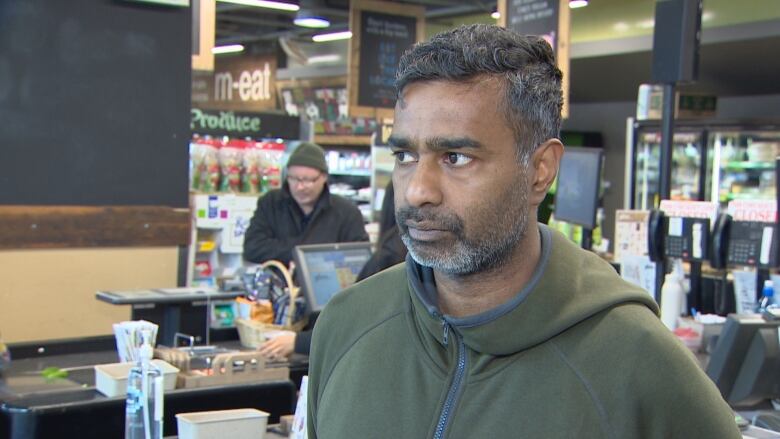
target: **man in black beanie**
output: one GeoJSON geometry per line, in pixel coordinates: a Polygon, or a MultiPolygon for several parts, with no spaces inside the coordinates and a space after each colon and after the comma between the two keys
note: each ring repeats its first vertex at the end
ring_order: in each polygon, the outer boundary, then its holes
{"type": "Polygon", "coordinates": [[[327,184],[328,170],[323,149],[314,143],[303,142],[292,152],[287,163],[287,178],[281,189],[269,191],[258,200],[257,207],[245,236],[243,257],[247,261],[259,263],[269,260],[277,260],[288,266],[292,256],[292,251],[296,245],[342,242],[368,241],[361,213],[351,201],[330,193],[327,184]]]}
{"type": "MultiPolygon", "coordinates": [[[[288,266],[296,245],[342,242],[368,241],[361,213],[351,201],[329,192],[327,184],[328,169],[323,149],[314,143],[303,142],[293,151],[287,163],[287,178],[281,189],[270,191],[260,198],[255,212],[245,235],[243,256],[246,261],[259,263],[269,260],[277,260],[288,266]]],[[[261,354],[274,358],[289,356],[292,352],[309,354],[311,330],[298,333],[284,333],[266,342],[260,349],[261,354]]]]}

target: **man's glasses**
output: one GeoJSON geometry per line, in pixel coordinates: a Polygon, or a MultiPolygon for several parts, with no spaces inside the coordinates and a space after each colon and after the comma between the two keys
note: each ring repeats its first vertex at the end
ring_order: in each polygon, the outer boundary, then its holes
{"type": "Polygon", "coordinates": [[[289,185],[294,186],[309,187],[315,184],[320,178],[322,174],[318,175],[318,176],[310,178],[300,177],[288,176],[287,179],[289,185]]]}

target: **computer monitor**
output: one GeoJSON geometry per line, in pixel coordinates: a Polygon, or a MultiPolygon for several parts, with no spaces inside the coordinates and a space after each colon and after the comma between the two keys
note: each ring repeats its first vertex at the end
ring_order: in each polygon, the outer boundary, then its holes
{"type": "Polygon", "coordinates": [[[711,356],[707,368],[707,374],[715,383],[725,400],[731,405],[737,407],[746,407],[753,406],[767,400],[780,397],[780,341],[778,337],[780,329],[780,321],[768,321],[759,315],[730,315],[725,323],[711,356]]]}
{"type": "Polygon", "coordinates": [[[600,148],[566,147],[562,158],[558,175],[557,186],[554,204],[554,211],[555,219],[579,225],[589,230],[593,230],[596,225],[596,217],[600,184],[603,152],[600,148]]]}
{"type": "Polygon", "coordinates": [[[354,284],[359,273],[371,256],[371,246],[369,242],[354,242],[350,243],[317,244],[296,246],[294,250],[294,259],[299,275],[300,285],[310,311],[321,311],[330,299],[338,292],[354,284]]]}

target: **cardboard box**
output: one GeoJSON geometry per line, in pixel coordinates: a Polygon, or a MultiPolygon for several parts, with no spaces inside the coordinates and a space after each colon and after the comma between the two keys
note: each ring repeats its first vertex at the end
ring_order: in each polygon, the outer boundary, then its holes
{"type": "MultiPolygon", "coordinates": [[[[109,397],[124,395],[127,393],[127,381],[131,368],[136,364],[132,362],[116,363],[95,365],[95,385],[97,390],[103,394],[109,397]]],[[[175,389],[176,385],[176,380],[179,369],[164,361],[157,359],[153,359],[151,363],[155,365],[163,372],[164,388],[166,391],[175,389]]]]}
{"type": "Polygon", "coordinates": [[[254,409],[235,409],[231,410],[196,412],[176,414],[179,439],[220,439],[224,438],[239,439],[264,439],[266,431],[269,413],[254,409]]]}

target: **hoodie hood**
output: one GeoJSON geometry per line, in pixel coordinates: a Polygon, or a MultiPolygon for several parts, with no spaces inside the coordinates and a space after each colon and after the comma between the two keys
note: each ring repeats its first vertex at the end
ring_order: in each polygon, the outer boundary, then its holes
{"type": "Polygon", "coordinates": [[[421,266],[407,256],[407,277],[416,321],[444,345],[442,326],[446,323],[463,338],[465,345],[476,352],[493,355],[506,355],[522,351],[546,341],[596,314],[617,306],[632,304],[647,307],[658,315],[658,307],[650,295],[642,289],[621,279],[610,265],[598,256],[575,245],[562,235],[540,224],[539,229],[542,246],[541,257],[529,282],[510,300],[492,309],[479,314],[460,318],[443,315],[438,308],[436,287],[432,269],[421,266]],[[522,334],[508,338],[507,334],[522,334]]]}

